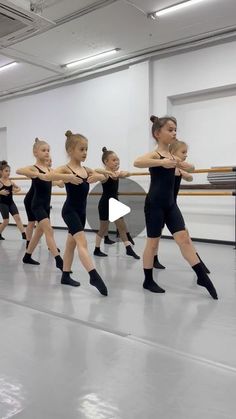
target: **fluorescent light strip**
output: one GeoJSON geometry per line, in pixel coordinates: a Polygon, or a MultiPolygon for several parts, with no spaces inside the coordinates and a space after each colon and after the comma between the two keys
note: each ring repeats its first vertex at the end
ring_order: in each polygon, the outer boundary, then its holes
{"type": "Polygon", "coordinates": [[[119,48],[115,48],[115,49],[107,51],[91,56],[85,58],[69,63],[64,66],[67,68],[72,68],[79,65],[84,63],[86,62],[93,61],[93,60],[101,58],[112,55],[116,53],[120,50],[119,48]]]}
{"type": "Polygon", "coordinates": [[[203,1],[204,0],[188,0],[181,3],[176,4],[166,8],[159,11],[154,12],[152,15],[155,17],[159,17],[172,12],[178,11],[181,9],[194,5],[203,1]]]}
{"type": "Polygon", "coordinates": [[[0,67],[0,71],[6,70],[16,65],[18,63],[15,62],[11,62],[13,63],[10,63],[0,67]]]}

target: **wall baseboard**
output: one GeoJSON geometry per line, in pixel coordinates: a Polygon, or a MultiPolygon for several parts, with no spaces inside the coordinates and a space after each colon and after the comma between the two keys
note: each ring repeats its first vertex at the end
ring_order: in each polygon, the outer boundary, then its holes
{"type": "MultiPolygon", "coordinates": [[[[197,242],[207,243],[212,244],[220,244],[234,246],[235,246],[236,249],[236,244],[234,241],[218,240],[214,239],[196,238],[191,237],[192,241],[197,242]]],[[[58,226],[54,226],[52,227],[56,230],[67,230],[67,228],[65,227],[58,226]]],[[[170,236],[163,235],[162,238],[163,239],[173,240],[173,238],[174,237],[170,236]]],[[[99,231],[97,230],[85,229],[85,232],[93,232],[97,233],[99,231]]],[[[116,231],[112,230],[109,230],[108,233],[114,235],[116,235],[116,231]]],[[[9,223],[9,226],[15,226],[15,224],[11,223],[9,223]]],[[[26,225],[23,226],[26,227],[26,225]]]]}

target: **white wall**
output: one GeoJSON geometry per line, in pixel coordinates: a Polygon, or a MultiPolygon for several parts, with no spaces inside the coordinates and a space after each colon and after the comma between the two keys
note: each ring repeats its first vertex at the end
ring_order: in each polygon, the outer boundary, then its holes
{"type": "MultiPolygon", "coordinates": [[[[178,117],[178,135],[189,143],[189,158],[198,167],[208,167],[216,165],[235,165],[236,145],[234,138],[234,115],[236,107],[236,78],[235,74],[236,58],[232,53],[236,46],[236,42],[229,43],[134,65],[129,68],[45,92],[34,94],[0,103],[0,127],[7,127],[7,136],[8,158],[13,168],[33,163],[32,144],[35,136],[46,138],[51,145],[53,161],[56,166],[67,161],[64,149],[64,132],[68,129],[85,134],[89,139],[88,166],[95,167],[100,166],[101,149],[104,145],[116,151],[120,157],[122,168],[136,170],[131,167],[134,158],[155,146],[150,134],[149,116],[153,113],[160,115],[170,113],[178,117]]],[[[234,240],[234,199],[229,197],[179,197],[179,203],[184,214],[191,236],[196,237],[223,240],[234,240]]],[[[60,215],[62,198],[53,198],[53,225],[63,225],[60,215]]],[[[207,176],[195,175],[195,183],[205,182],[207,176]]],[[[139,182],[147,189],[148,178],[138,178],[139,182]]],[[[20,197],[16,197],[19,207],[23,210],[20,197]]],[[[26,216],[22,213],[24,221],[26,216]]]]}

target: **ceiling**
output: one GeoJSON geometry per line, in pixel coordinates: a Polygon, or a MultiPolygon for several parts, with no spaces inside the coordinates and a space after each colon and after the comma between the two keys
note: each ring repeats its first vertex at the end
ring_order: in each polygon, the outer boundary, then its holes
{"type": "MultiPolygon", "coordinates": [[[[15,60],[18,64],[10,69],[0,72],[0,100],[35,89],[68,81],[76,77],[116,65],[140,60],[149,55],[174,51],[177,47],[182,48],[205,45],[212,41],[219,42],[223,39],[236,39],[236,0],[205,0],[193,6],[162,17],[155,21],[146,16],[150,13],[180,1],[178,0],[70,0],[34,0],[32,4],[42,8],[41,16],[55,22],[51,28],[37,33],[19,42],[14,41],[6,46],[2,45],[0,40],[0,67],[15,60]],[[100,59],[69,70],[62,66],[68,62],[94,55],[114,48],[120,48],[115,57],[100,59]]],[[[24,7],[27,6],[27,0],[24,0],[24,7]]]]}

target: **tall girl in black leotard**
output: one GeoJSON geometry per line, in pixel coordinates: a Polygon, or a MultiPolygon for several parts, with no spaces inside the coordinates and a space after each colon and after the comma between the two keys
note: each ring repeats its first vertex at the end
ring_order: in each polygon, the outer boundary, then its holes
{"type": "MultiPolygon", "coordinates": [[[[23,175],[32,179],[33,187],[33,193],[31,205],[32,216],[38,223],[23,259],[23,263],[37,265],[40,263],[32,259],[32,254],[39,241],[40,237],[44,234],[46,239],[47,245],[55,259],[56,267],[62,270],[63,268],[63,262],[55,242],[53,230],[50,223],[50,211],[51,191],[52,183],[42,180],[47,173],[49,173],[48,164],[50,148],[46,141],[36,138],[33,148],[33,153],[36,159],[35,165],[16,170],[18,174],[23,175]]],[[[65,180],[60,177],[54,180],[65,180]]],[[[73,176],[68,178],[72,180],[76,177],[73,176]]]]}
{"type": "MultiPolygon", "coordinates": [[[[108,230],[109,222],[109,199],[111,198],[118,199],[119,178],[124,178],[129,176],[129,172],[125,171],[118,171],[120,162],[118,156],[114,152],[103,147],[102,161],[105,166],[105,169],[95,169],[100,173],[104,174],[106,178],[102,183],[103,192],[98,206],[100,223],[100,227],[98,232],[96,236],[96,243],[94,253],[95,256],[102,256],[108,256],[100,250],[100,246],[102,239],[108,230]]],[[[123,217],[115,221],[115,223],[126,249],[126,254],[135,258],[136,260],[141,258],[134,252],[132,248],[126,232],[127,230],[125,222],[123,217]]]]}
{"type": "Polygon", "coordinates": [[[144,274],[145,278],[143,284],[143,288],[156,293],[166,292],[153,280],[153,260],[160,237],[163,226],[165,223],[179,247],[183,256],[188,262],[197,275],[197,284],[206,288],[214,300],[218,298],[214,286],[203,268],[190,240],[189,236],[185,228],[185,224],[181,213],[174,199],[175,172],[176,168],[184,170],[191,170],[192,168],[187,162],[181,162],[179,158],[172,155],[169,151],[169,146],[176,141],[176,119],[169,117],[159,118],[152,115],[151,120],[153,122],[152,131],[153,136],[159,145],[156,150],[136,159],[134,163],[134,167],[145,168],[149,168],[151,179],[150,188],[145,200],[145,214],[147,233],[147,239],[143,257],[144,274]]]}
{"type": "MultiPolygon", "coordinates": [[[[66,187],[67,197],[62,209],[62,216],[68,228],[68,233],[63,262],[63,272],[61,280],[62,284],[77,286],[81,284],[70,277],[71,266],[73,261],[75,247],[77,248],[80,259],[90,278],[90,284],[96,287],[103,296],[109,295],[106,286],[94,266],[92,259],[89,254],[87,246],[87,242],[84,230],[86,219],[86,205],[89,188],[89,184],[99,181],[104,179],[104,175],[99,174],[93,170],[83,166],[81,163],[84,162],[87,156],[88,142],[86,138],[80,134],[74,134],[67,130],[65,148],[70,159],[67,164],[58,168],[54,173],[65,176],[72,175],[76,177],[78,184],[74,185],[70,183],[66,183],[66,187]]],[[[55,179],[53,174],[49,174],[46,178],[53,180],[55,179]]]]}
{"type": "Polygon", "coordinates": [[[5,240],[2,236],[3,231],[9,223],[9,214],[11,214],[15,221],[17,226],[21,233],[23,239],[26,239],[25,230],[22,223],[17,207],[13,199],[13,193],[20,192],[21,188],[19,187],[13,182],[9,179],[10,175],[10,167],[7,162],[4,160],[0,162],[0,212],[4,221],[0,225],[0,240],[5,240]]]}

